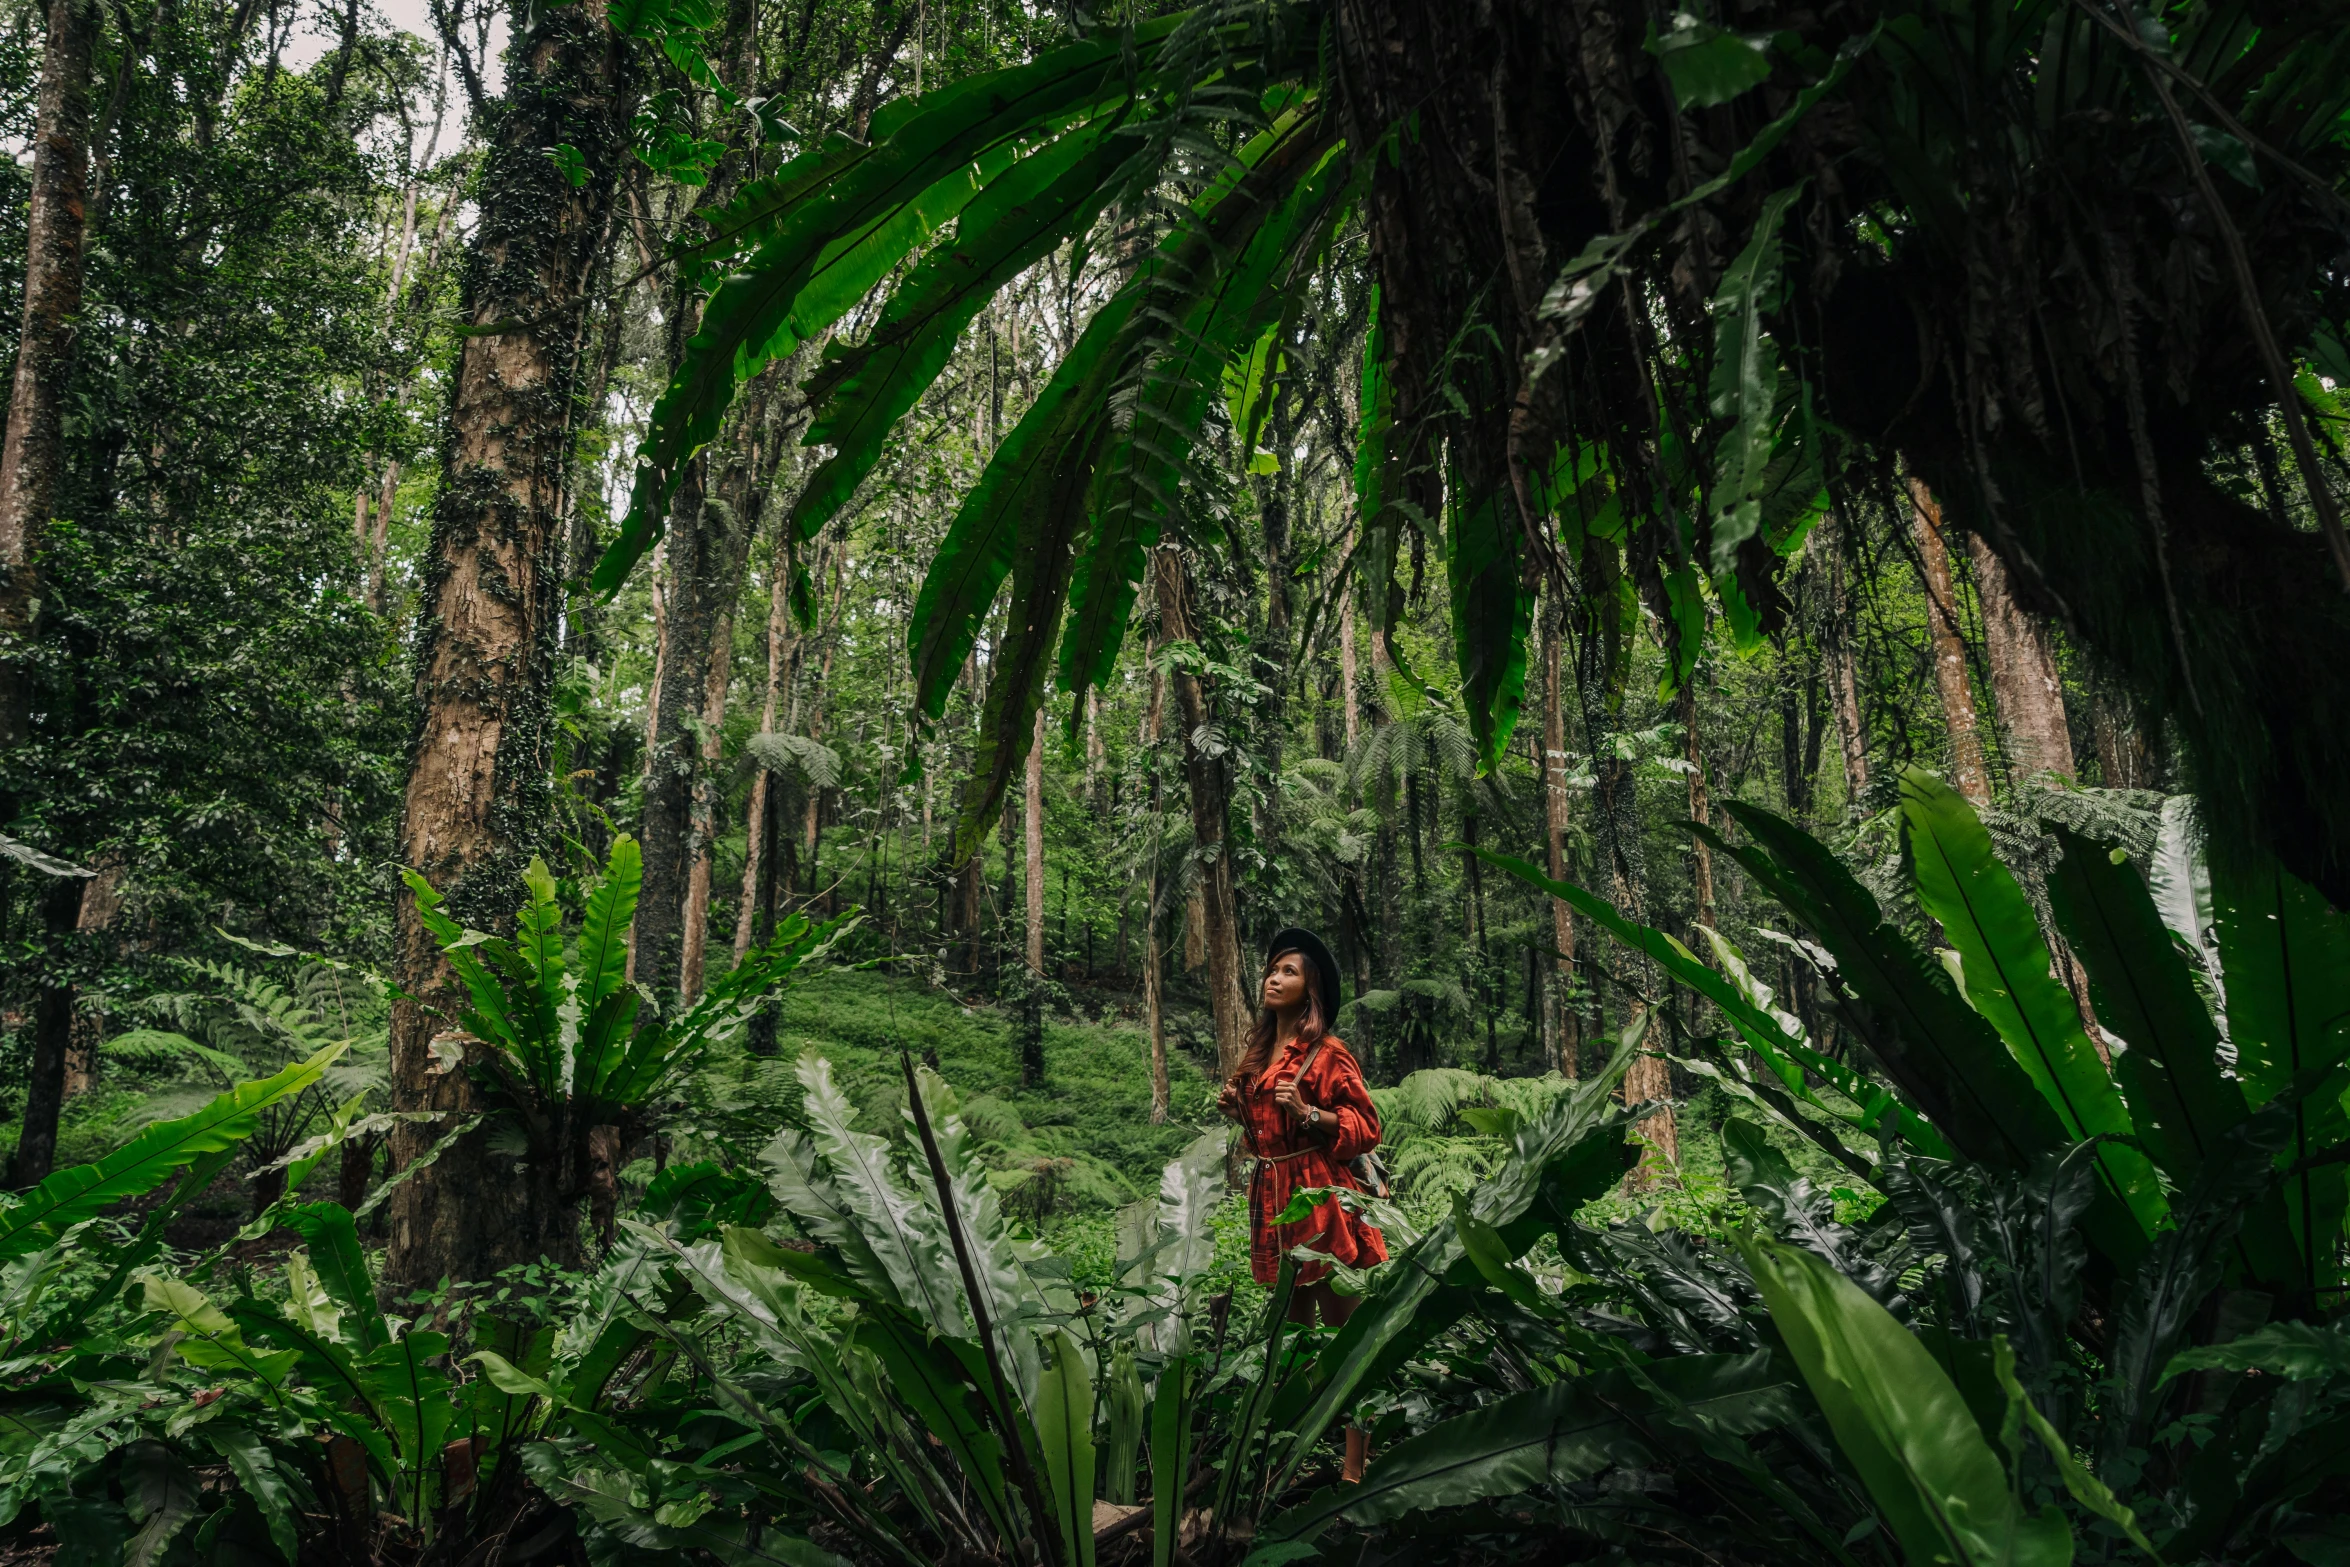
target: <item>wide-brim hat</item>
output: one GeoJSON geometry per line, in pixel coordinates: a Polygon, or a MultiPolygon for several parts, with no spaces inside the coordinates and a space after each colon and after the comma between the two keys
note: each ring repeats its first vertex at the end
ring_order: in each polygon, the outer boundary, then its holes
{"type": "Polygon", "coordinates": [[[1284,952],[1297,951],[1314,966],[1325,1026],[1335,1018],[1342,1000],[1339,965],[1328,946],[1314,933],[1301,927],[1290,927],[1277,932],[1266,945],[1265,962],[1268,966],[1284,952]]]}

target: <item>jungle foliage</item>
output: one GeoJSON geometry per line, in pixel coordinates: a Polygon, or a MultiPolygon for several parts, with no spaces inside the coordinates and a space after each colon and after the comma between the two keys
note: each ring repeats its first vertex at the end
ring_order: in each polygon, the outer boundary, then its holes
{"type": "MultiPolygon", "coordinates": [[[[1814,5],[1252,0],[1097,9],[957,0],[431,6],[429,43],[359,6],[110,0],[90,17],[88,253],[35,626],[0,657],[33,691],[24,741],[0,748],[0,1079],[21,1190],[0,1199],[0,1551],[59,1561],[1268,1567],[1412,1560],[2329,1566],[2350,1559],[2350,842],[2345,239],[2350,23],[2337,1],[1833,0],[1814,5]],[[1362,1206],[1390,1243],[1342,1329],[1290,1324],[1293,1277],[1251,1279],[1240,1167],[1211,1108],[1260,940],[1292,922],[1329,932],[1396,1189],[1300,1195],[1362,1206]],[[529,622],[497,661],[433,674],[455,560],[479,625],[529,622]],[[557,236],[568,316],[493,311],[557,236]],[[482,750],[433,753],[447,693],[505,703],[482,750]],[[524,386],[488,424],[458,472],[465,394],[524,386]],[[491,1250],[413,1244],[495,1213],[491,1250]]],[[[38,139],[44,18],[24,7],[0,24],[0,126],[38,139]]],[[[30,175],[0,167],[0,276],[30,275],[30,175]]]]}

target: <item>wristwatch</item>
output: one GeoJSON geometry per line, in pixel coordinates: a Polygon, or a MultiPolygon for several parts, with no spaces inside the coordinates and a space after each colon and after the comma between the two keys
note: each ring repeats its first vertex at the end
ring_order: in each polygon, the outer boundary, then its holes
{"type": "Polygon", "coordinates": [[[1317,1126],[1322,1118],[1322,1112],[1318,1106],[1309,1106],[1307,1112],[1307,1120],[1310,1127],[1317,1126]]]}

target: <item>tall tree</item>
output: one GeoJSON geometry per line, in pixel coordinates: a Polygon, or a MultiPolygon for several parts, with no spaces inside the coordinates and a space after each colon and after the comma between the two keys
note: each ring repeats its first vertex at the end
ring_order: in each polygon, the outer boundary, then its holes
{"type": "MultiPolygon", "coordinates": [[[[632,94],[628,47],[595,4],[518,10],[503,97],[490,111],[460,313],[467,326],[451,379],[442,468],[417,629],[417,727],[399,837],[399,856],[444,895],[451,917],[481,930],[510,925],[522,871],[547,830],[552,679],[565,517],[589,276],[609,227],[616,174],[628,150],[632,94]],[[547,150],[564,146],[580,155],[569,172],[547,150]]],[[[388,1277],[405,1286],[484,1278],[517,1261],[578,1256],[568,1196],[533,1189],[552,1172],[516,1173],[475,1131],[404,1183],[392,1202],[388,1277]]],[[[431,1046],[458,1012],[448,970],[410,895],[398,896],[391,1081],[395,1108],[464,1116],[476,1100],[464,1073],[447,1070],[431,1046]]],[[[402,1167],[418,1160],[442,1130],[431,1123],[402,1122],[393,1151],[402,1167]]]]}
{"type": "MultiPolygon", "coordinates": [[[[1553,880],[1567,880],[1566,853],[1570,818],[1560,618],[1555,606],[1546,621],[1543,642],[1544,691],[1543,778],[1544,809],[1549,870],[1553,880]]],[[[1557,1068],[1569,1078],[1579,1077],[1580,1021],[1568,997],[1575,980],[1575,934],[1572,909],[1563,899],[1551,899],[1556,970],[1553,982],[1553,1034],[1557,1068]]]]}
{"type": "MultiPolygon", "coordinates": [[[[634,932],[633,977],[663,1009],[697,994],[706,940],[710,866],[702,851],[715,829],[709,782],[731,671],[733,618],[757,523],[745,474],[746,451],[763,433],[767,404],[783,368],[753,378],[713,443],[690,456],[670,504],[664,541],[668,571],[642,817],[643,885],[634,932]]],[[[665,307],[670,364],[681,364],[700,321],[709,281],[704,268],[679,260],[665,307]]],[[[735,92],[748,92],[756,62],[756,10],[749,0],[728,0],[723,27],[721,77],[735,92]]],[[[698,193],[690,214],[696,221],[724,211],[750,171],[752,152],[731,148],[698,193]]]]}
{"type": "Polygon", "coordinates": [[[1869,779],[1865,729],[1858,697],[1858,658],[1853,639],[1852,611],[1846,580],[1846,536],[1839,512],[1833,508],[1820,524],[1820,548],[1827,561],[1827,607],[1823,642],[1831,704],[1835,717],[1846,790],[1847,810],[1858,800],[1869,779]]]}
{"type": "Polygon", "coordinates": [[[1989,804],[1990,790],[1970,678],[1956,582],[1949,557],[1941,506],[1923,480],[1913,477],[1909,481],[1913,525],[1926,595],[1932,660],[1948,740],[1947,765],[1950,785],[1977,808],[1989,804]]]}
{"type": "Polygon", "coordinates": [[[1149,778],[1147,805],[1150,820],[1144,912],[1143,1002],[1150,1053],[1152,1124],[1164,1124],[1172,1111],[1164,1016],[1164,955],[1160,941],[1164,922],[1160,911],[1164,828],[1161,744],[1166,678],[1157,657],[1160,638],[1155,626],[1148,636],[1146,663],[1149,673],[1148,697],[1143,719],[1141,753],[1149,778]]]}
{"type": "Polygon", "coordinates": [[[1969,550],[1982,616],[1988,671],[2013,776],[2019,778],[2055,775],[2068,780],[2077,776],[2062,684],[2047,623],[2018,602],[2006,565],[1978,534],[1969,534],[1969,550]]]}
{"type": "Polygon", "coordinates": [[[1047,711],[1041,705],[1035,716],[1032,739],[1025,765],[1023,803],[1026,936],[1025,955],[1030,976],[1041,978],[1045,968],[1044,752],[1046,745],[1047,711]]]}
{"type": "MultiPolygon", "coordinates": [[[[734,944],[734,956],[739,962],[752,944],[754,912],[761,877],[766,871],[766,860],[781,846],[772,842],[768,831],[768,796],[779,788],[770,769],[761,764],[754,773],[746,817],[745,869],[734,944]]],[[[788,586],[790,564],[780,538],[769,567],[770,589],[766,631],[767,669],[758,734],[774,735],[778,706],[791,656],[792,636],[788,586]]]]}
{"type": "MultiPolygon", "coordinates": [[[[1681,692],[1681,709],[1687,769],[1687,806],[1689,819],[1701,827],[1710,826],[1710,808],[1695,675],[1693,670],[1681,692]]],[[[1716,924],[1715,891],[1710,847],[1702,836],[1692,839],[1693,919],[1698,926],[1712,927],[1716,924]]]]}
{"type": "MultiPolygon", "coordinates": [[[[1212,1014],[1215,1020],[1220,1074],[1227,1077],[1237,1070],[1254,1009],[1239,939],[1235,885],[1229,840],[1227,758],[1211,751],[1205,741],[1215,716],[1199,673],[1179,664],[1170,671],[1182,727],[1183,751],[1193,819],[1193,851],[1199,866],[1198,908],[1212,1014]]],[[[1197,635],[1189,577],[1181,552],[1170,546],[1155,551],[1161,637],[1168,642],[1193,642],[1197,635]]]]}
{"type": "Polygon", "coordinates": [[[80,309],[86,268],[91,69],[101,20],[98,0],[52,0],[47,9],[33,153],[22,324],[0,459],[0,747],[17,745],[26,737],[32,704],[32,641],[41,607],[40,553],[43,533],[55,510],[63,468],[62,421],[76,317],[80,309]]]}

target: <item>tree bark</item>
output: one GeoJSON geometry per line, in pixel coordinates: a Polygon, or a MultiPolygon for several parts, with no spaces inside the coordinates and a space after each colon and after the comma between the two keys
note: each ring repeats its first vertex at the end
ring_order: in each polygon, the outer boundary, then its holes
{"type": "Polygon", "coordinates": [[[1041,704],[1035,715],[1031,748],[1026,759],[1024,797],[1025,900],[1026,910],[1026,962],[1032,975],[1041,977],[1044,972],[1045,882],[1043,800],[1043,759],[1047,741],[1047,712],[1041,704]]]}
{"type": "MultiPolygon", "coordinates": [[[[845,574],[846,543],[834,555],[833,595],[823,630],[825,648],[810,695],[809,714],[805,731],[810,740],[820,740],[824,728],[825,706],[837,645],[833,632],[839,619],[845,574]]],[[[817,873],[825,791],[811,783],[807,793],[804,821],[803,858],[806,869],[808,891],[812,897],[818,892],[817,873]]],[[[825,898],[826,911],[830,910],[829,894],[825,898]]]]}
{"type": "Polygon", "coordinates": [[[76,987],[67,973],[68,943],[77,926],[85,888],[79,879],[58,879],[46,886],[41,903],[48,941],[47,963],[36,992],[30,1057],[27,1066],[26,1095],[16,1150],[9,1166],[8,1185],[23,1191],[39,1184],[53,1172],[76,1006],[76,987]]]}
{"type": "MultiPolygon", "coordinates": [[[[1544,795],[1549,872],[1553,880],[1564,881],[1567,873],[1566,850],[1570,823],[1566,737],[1562,686],[1561,629],[1554,614],[1544,629],[1544,795]]],[[[1575,982],[1575,934],[1571,906],[1561,899],[1551,899],[1556,965],[1553,984],[1554,1046],[1558,1070],[1570,1080],[1579,1077],[1581,1023],[1568,997],[1575,982]]]]}
{"type": "Polygon", "coordinates": [[[1344,732],[1347,756],[1352,757],[1359,737],[1361,717],[1358,689],[1359,671],[1355,618],[1351,598],[1342,592],[1339,619],[1340,682],[1342,691],[1344,732]]]}
{"type": "Polygon", "coordinates": [[[1144,919],[1144,1011],[1149,1040],[1152,1089],[1151,1124],[1165,1124],[1172,1111],[1164,1026],[1164,958],[1159,941],[1163,921],[1159,918],[1160,863],[1163,840],[1162,809],[1163,795],[1158,747],[1163,725],[1165,678],[1156,657],[1160,639],[1154,634],[1150,642],[1150,693],[1144,721],[1143,754],[1150,771],[1149,802],[1152,835],[1144,919]]]}
{"type": "Polygon", "coordinates": [[[44,532],[54,513],[63,468],[62,413],[86,265],[90,95],[93,50],[102,23],[96,0],[51,0],[48,9],[34,135],[21,332],[0,459],[0,747],[14,747],[27,737],[33,703],[33,648],[41,604],[39,553],[44,532]]]}
{"type": "MultiPolygon", "coordinates": [[[[775,724],[791,637],[788,584],[790,566],[779,546],[771,574],[770,602],[766,633],[768,664],[760,726],[761,734],[775,734],[775,724]]],[[[754,775],[747,815],[745,874],[734,944],[735,959],[739,962],[752,944],[754,911],[767,841],[767,801],[772,782],[769,770],[761,766],[754,775]]]]}
{"type": "Polygon", "coordinates": [[[1089,685],[1085,697],[1085,770],[1084,795],[1089,808],[1098,813],[1104,809],[1103,784],[1106,767],[1106,748],[1100,732],[1099,717],[1100,692],[1089,685]]]}
{"type": "MultiPolygon", "coordinates": [[[[1220,1075],[1229,1078],[1237,1071],[1252,1016],[1239,940],[1235,890],[1228,848],[1228,787],[1222,758],[1206,754],[1198,739],[1213,717],[1208,697],[1197,674],[1179,668],[1171,676],[1181,716],[1186,772],[1191,798],[1195,854],[1200,860],[1199,907],[1211,1007],[1216,1026],[1220,1075]]],[[[1188,611],[1188,576],[1179,552],[1163,547],[1156,554],[1162,638],[1168,642],[1191,640],[1195,634],[1188,611]]]]}
{"type": "Polygon", "coordinates": [[[1977,534],[1969,534],[1969,549],[1983,615],[1987,662],[2000,722],[2006,738],[2013,777],[2047,780],[2052,773],[2067,781],[2077,777],[2065,700],[2047,625],[2018,602],[2004,564],[1977,534]]]}
{"type": "Polygon", "coordinates": [[[1826,535],[1822,544],[1829,563],[1829,609],[1825,645],[1831,701],[1836,721],[1846,792],[1846,812],[1853,810],[1868,782],[1866,735],[1857,692],[1857,655],[1853,644],[1851,610],[1844,573],[1844,535],[1840,520],[1833,511],[1823,525],[1826,535]]]}
{"type": "MultiPolygon", "coordinates": [[[[1710,826],[1710,803],[1705,773],[1694,672],[1681,692],[1681,716],[1686,732],[1685,758],[1690,767],[1687,778],[1689,820],[1700,826],[1710,826]]],[[[1716,925],[1715,892],[1709,846],[1702,836],[1692,836],[1694,922],[1710,929],[1716,925]]]]}
{"type": "MultiPolygon", "coordinates": [[[[701,871],[700,842],[705,825],[698,808],[709,767],[706,741],[695,732],[706,721],[713,682],[713,659],[731,651],[731,616],[753,532],[739,510],[708,490],[708,451],[689,462],[681,478],[666,535],[668,579],[660,652],[656,716],[642,814],[644,877],[634,934],[634,979],[666,1010],[677,998],[687,998],[689,928],[706,933],[707,878],[701,871]]],[[[750,416],[732,427],[738,441],[744,428],[755,428],[760,395],[753,391],[750,416]]],[[[680,322],[694,313],[690,301],[672,302],[680,322]]],[[[682,325],[674,350],[683,351],[682,325]]]]}
{"type": "MultiPolygon", "coordinates": [[[[549,724],[566,491],[587,288],[631,122],[625,50],[593,0],[580,6],[539,8],[509,53],[508,82],[477,192],[479,218],[465,270],[462,314],[467,327],[453,373],[433,531],[417,632],[418,712],[398,853],[445,895],[452,918],[481,929],[509,926],[521,875],[550,818],[549,724]],[[589,178],[575,188],[544,150],[566,142],[580,149],[589,178]]],[[[404,1184],[392,1201],[387,1279],[396,1288],[487,1278],[505,1266],[544,1257],[570,1267],[581,1256],[574,1196],[544,1190],[544,1170],[523,1181],[478,1129],[404,1184]]],[[[479,1108],[465,1074],[438,1071],[429,1043],[463,1005],[439,952],[405,890],[398,894],[391,1074],[393,1108],[463,1116],[479,1108]]],[[[393,1142],[396,1166],[411,1164],[443,1131],[441,1124],[402,1122],[393,1142]]]]}
{"type": "MultiPolygon", "coordinates": [[[[749,384],[716,443],[689,461],[680,477],[666,534],[669,587],[662,620],[655,710],[642,815],[643,884],[634,930],[633,977],[663,1009],[698,996],[706,942],[711,870],[704,848],[716,830],[712,780],[731,658],[732,618],[755,532],[746,461],[764,426],[769,391],[779,375],[772,369],[749,384]]],[[[729,0],[724,28],[725,79],[739,91],[750,86],[755,15],[749,0],[729,0]]],[[[682,267],[668,302],[670,364],[680,363],[705,303],[682,267]]],[[[695,205],[696,213],[722,211],[746,173],[744,153],[728,153],[695,205]]]]}
{"type": "Polygon", "coordinates": [[[1942,704],[1949,747],[1947,764],[1951,786],[1977,808],[1990,804],[1990,792],[1967,665],[1965,644],[1958,617],[1956,586],[1945,541],[1941,507],[1923,481],[1913,476],[1909,481],[1915,531],[1927,595],[1935,677],[1942,704]]]}

